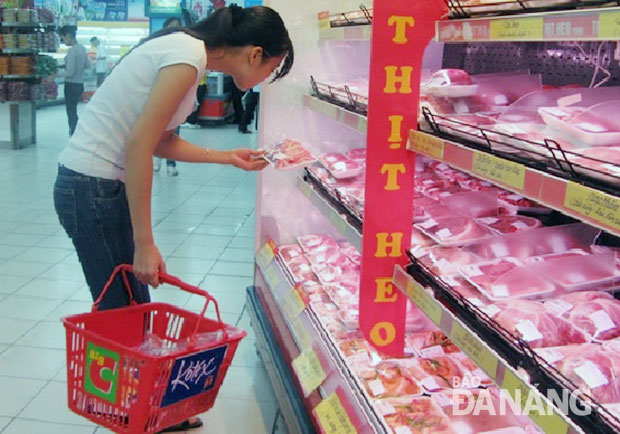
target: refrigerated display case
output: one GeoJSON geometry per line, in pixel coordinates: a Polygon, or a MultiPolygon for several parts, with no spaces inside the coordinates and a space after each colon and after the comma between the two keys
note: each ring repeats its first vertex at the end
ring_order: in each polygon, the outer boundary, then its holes
{"type": "MultiPolygon", "coordinates": [[[[378,98],[369,71],[383,66],[375,51],[371,57],[373,35],[395,27],[395,21],[361,23],[384,15],[380,4],[359,9],[351,2],[304,5],[270,1],[288,24],[296,48],[296,65],[289,79],[263,88],[259,146],[268,149],[286,140],[298,141],[320,161],[304,169],[282,171],[268,169],[260,175],[258,189],[255,287],[250,291],[261,321],[272,328],[256,332],[283,356],[277,370],[267,367],[272,379],[284,373],[296,387],[275,387],[291,432],[419,433],[432,414],[435,425],[426,425],[426,432],[483,432],[511,428],[516,432],[574,433],[616,433],[620,428],[615,377],[620,355],[614,332],[618,328],[615,311],[620,302],[612,297],[619,284],[617,256],[620,215],[619,170],[613,152],[614,137],[599,135],[618,131],[609,114],[613,112],[617,63],[614,50],[620,33],[614,31],[619,8],[597,1],[546,2],[446,0],[446,17],[432,24],[436,36],[423,53],[401,50],[403,65],[423,63],[421,76],[412,75],[410,85],[422,88],[419,109],[408,113],[409,126],[407,148],[415,155],[415,174],[408,198],[414,205],[411,245],[405,249],[411,263],[394,267],[392,283],[408,300],[404,357],[384,356],[358,331],[359,261],[346,255],[352,248],[362,255],[364,234],[378,215],[365,199],[371,178],[348,171],[375,147],[386,146],[368,138],[389,98],[378,98]],[[512,398],[526,417],[485,418],[486,427],[458,417],[447,396],[460,387],[478,392],[499,387],[512,398]],[[576,391],[572,408],[551,398],[576,391]],[[569,127],[585,130],[579,140],[569,127]],[[452,378],[436,375],[438,369],[449,371],[452,378]],[[481,381],[472,388],[466,384],[472,377],[481,381]],[[287,402],[303,403],[293,410],[287,402]],[[582,352],[591,352],[594,356],[579,358],[582,352]],[[566,355],[555,347],[571,349],[566,355]]],[[[400,18],[417,13],[412,6],[401,5],[400,18]]],[[[381,203],[388,210],[394,203],[381,203]]]]}

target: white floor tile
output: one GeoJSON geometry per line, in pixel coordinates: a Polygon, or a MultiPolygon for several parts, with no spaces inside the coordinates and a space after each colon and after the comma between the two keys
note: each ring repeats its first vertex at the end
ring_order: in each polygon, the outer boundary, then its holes
{"type": "Polygon", "coordinates": [[[254,264],[250,263],[242,262],[231,262],[219,261],[211,268],[210,274],[215,275],[237,276],[242,277],[252,277],[254,274],[254,264]]]}
{"type": "Polygon", "coordinates": [[[0,344],[12,344],[20,338],[36,325],[36,321],[20,319],[0,317],[0,344]]]}
{"type": "Polygon", "coordinates": [[[0,377],[0,381],[2,385],[2,393],[0,393],[0,415],[8,417],[16,417],[21,411],[39,392],[46,384],[46,381],[32,379],[22,378],[0,377]]]}
{"type": "Polygon", "coordinates": [[[21,261],[34,262],[38,262],[50,264],[55,264],[61,262],[73,253],[73,250],[69,249],[48,248],[38,247],[31,247],[20,254],[15,256],[14,259],[21,261]]]}
{"type": "Polygon", "coordinates": [[[65,330],[63,324],[59,321],[41,321],[25,334],[16,342],[16,345],[65,350],[66,345],[65,330]]]}
{"type": "Polygon", "coordinates": [[[64,317],[72,315],[79,314],[91,311],[92,306],[91,302],[78,301],[74,300],[67,300],[61,304],[49,314],[45,318],[46,320],[51,321],[60,321],[64,317]]]}
{"type": "MultiPolygon", "coordinates": [[[[0,244],[0,259],[12,259],[29,248],[25,246],[20,246],[8,245],[4,244],[0,244]]],[[[4,242],[4,234],[0,238],[4,242]]]]}
{"type": "Polygon", "coordinates": [[[4,274],[0,274],[0,294],[11,294],[15,293],[18,289],[33,279],[31,276],[17,276],[4,274]]]}
{"type": "Polygon", "coordinates": [[[255,254],[252,250],[232,248],[227,248],[222,254],[220,258],[218,258],[222,261],[235,262],[241,262],[254,263],[254,258],[255,254]]]}
{"type": "Polygon", "coordinates": [[[94,433],[95,428],[84,425],[71,425],[45,422],[25,419],[17,418],[1,433],[6,434],[29,434],[33,433],[58,434],[90,434],[94,433]]]}
{"type": "Polygon", "coordinates": [[[231,399],[222,397],[218,397],[213,408],[200,416],[204,423],[204,425],[201,429],[193,430],[191,434],[210,434],[214,433],[221,434],[270,434],[277,409],[276,404],[271,402],[259,402],[250,400],[236,399],[231,399]]]}
{"type": "Polygon", "coordinates": [[[76,264],[69,264],[61,263],[52,266],[38,277],[47,279],[56,280],[64,280],[80,282],[85,283],[85,280],[81,266],[82,265],[76,264]]]}
{"type": "Polygon", "coordinates": [[[12,418],[6,417],[0,417],[0,431],[6,427],[12,420],[12,418]]]}
{"type": "Polygon", "coordinates": [[[192,258],[206,260],[217,260],[224,250],[225,246],[218,247],[202,245],[198,244],[186,244],[184,243],[178,247],[171,253],[171,257],[192,258]]]}
{"type": "Polygon", "coordinates": [[[205,224],[197,227],[193,232],[193,234],[215,235],[218,236],[227,236],[231,237],[237,234],[241,227],[238,226],[221,226],[209,224],[205,224]]]}
{"type": "Polygon", "coordinates": [[[254,242],[254,237],[236,236],[227,247],[232,248],[237,248],[253,250],[254,242]]]}
{"type": "Polygon", "coordinates": [[[53,235],[58,232],[61,227],[58,223],[54,224],[43,224],[39,223],[35,224],[34,223],[30,223],[21,226],[12,232],[20,234],[39,235],[44,235],[48,236],[53,235]]]}
{"type": "Polygon", "coordinates": [[[10,233],[5,235],[4,235],[2,240],[3,244],[11,245],[16,246],[26,246],[28,247],[33,246],[47,238],[47,235],[20,234],[18,233],[10,233]]]}
{"type": "Polygon", "coordinates": [[[198,274],[208,274],[215,262],[212,260],[200,260],[195,258],[191,259],[185,258],[171,257],[166,262],[166,268],[169,273],[174,275],[182,272],[186,272],[198,274]]]}
{"type": "Polygon", "coordinates": [[[0,274],[11,274],[21,276],[35,276],[39,275],[45,271],[50,268],[50,264],[35,262],[28,262],[12,259],[0,265],[0,274]]]}
{"type": "Polygon", "coordinates": [[[30,297],[26,297],[14,294],[6,297],[0,304],[0,317],[17,318],[21,319],[40,320],[44,318],[60,305],[61,301],[57,300],[47,300],[30,297]]]}
{"type": "Polygon", "coordinates": [[[60,350],[36,348],[16,346],[12,346],[0,355],[0,376],[16,377],[47,380],[51,379],[56,375],[58,370],[65,363],[66,357],[65,351],[60,350]]]}
{"type": "Polygon", "coordinates": [[[45,299],[63,300],[69,298],[84,286],[79,282],[59,280],[53,280],[36,278],[21,287],[16,293],[17,295],[28,296],[45,299]]]}

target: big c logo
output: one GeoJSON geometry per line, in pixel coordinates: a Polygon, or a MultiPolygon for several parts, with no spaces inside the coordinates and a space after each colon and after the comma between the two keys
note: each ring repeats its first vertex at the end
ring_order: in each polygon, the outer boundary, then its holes
{"type": "Polygon", "coordinates": [[[86,352],[85,389],[88,393],[104,399],[113,404],[116,404],[116,396],[119,371],[119,362],[120,358],[118,353],[109,350],[95,345],[87,341],[86,352]]]}

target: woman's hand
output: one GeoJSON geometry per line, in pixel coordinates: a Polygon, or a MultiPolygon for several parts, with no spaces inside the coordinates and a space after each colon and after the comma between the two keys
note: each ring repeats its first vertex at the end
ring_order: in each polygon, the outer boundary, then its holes
{"type": "Polygon", "coordinates": [[[166,273],[166,265],[156,245],[151,243],[146,245],[136,245],[133,265],[135,274],[140,282],[147,284],[155,288],[160,285],[158,272],[166,273]]]}
{"type": "Polygon", "coordinates": [[[236,149],[229,151],[230,155],[230,163],[236,167],[248,171],[256,171],[264,169],[269,163],[263,158],[265,151],[258,151],[250,149],[245,149],[236,149]]]}

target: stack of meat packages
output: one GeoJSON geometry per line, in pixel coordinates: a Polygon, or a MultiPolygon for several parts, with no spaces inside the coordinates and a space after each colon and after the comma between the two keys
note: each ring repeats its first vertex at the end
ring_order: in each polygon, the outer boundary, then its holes
{"type": "Polygon", "coordinates": [[[474,417],[454,414],[454,390],[464,388],[474,396],[481,393],[488,393],[487,399],[499,400],[500,391],[492,385],[490,379],[412,304],[408,305],[407,320],[406,357],[401,359],[386,358],[372,348],[364,338],[359,329],[360,254],[351,244],[321,234],[299,236],[296,243],[277,248],[278,258],[294,283],[299,285],[309,300],[309,306],[317,315],[361,385],[395,433],[501,433],[510,427],[512,433],[533,433],[537,430],[527,417],[510,414],[500,416],[484,411],[474,417]]]}
{"type": "MultiPolygon", "coordinates": [[[[431,120],[442,132],[476,143],[490,144],[498,152],[520,155],[527,158],[566,168],[567,164],[557,162],[568,160],[580,173],[620,185],[620,121],[608,114],[620,111],[620,98],[620,91],[616,88],[610,88],[605,96],[599,93],[596,99],[587,97],[595,91],[570,85],[560,89],[549,86],[536,88],[522,87],[522,92],[502,86],[509,86],[510,82],[488,79],[476,79],[463,70],[447,69],[435,72],[421,87],[422,96],[420,102],[422,116],[427,109],[432,115],[431,120]]],[[[427,119],[422,117],[422,125],[426,125],[427,119]]]]}

